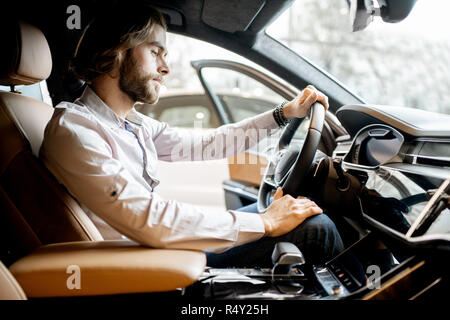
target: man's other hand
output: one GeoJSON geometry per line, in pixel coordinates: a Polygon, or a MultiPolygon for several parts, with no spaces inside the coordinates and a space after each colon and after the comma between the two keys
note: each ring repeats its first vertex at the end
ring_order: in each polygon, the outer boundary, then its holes
{"type": "Polygon", "coordinates": [[[277,237],[285,234],[296,228],[299,225],[307,218],[314,215],[320,214],[324,211],[311,200],[301,196],[296,198],[296,199],[289,195],[283,196],[283,192],[281,188],[278,188],[274,196],[274,200],[268,208],[266,212],[260,215],[262,217],[265,229],[265,236],[273,237],[277,237]]]}
{"type": "Polygon", "coordinates": [[[329,106],[328,101],[328,97],[313,86],[309,85],[295,98],[286,104],[283,108],[283,113],[286,119],[298,118],[302,118],[306,116],[311,106],[316,102],[322,103],[326,111],[329,106]]]}

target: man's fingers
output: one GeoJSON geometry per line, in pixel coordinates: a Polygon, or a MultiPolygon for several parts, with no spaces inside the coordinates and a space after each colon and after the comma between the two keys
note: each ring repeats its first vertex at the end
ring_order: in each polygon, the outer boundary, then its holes
{"type": "Polygon", "coordinates": [[[318,94],[317,101],[321,102],[325,108],[325,111],[327,111],[329,107],[328,101],[328,97],[323,94],[324,93],[319,92],[318,94]]]}
{"type": "Polygon", "coordinates": [[[283,191],[281,187],[279,187],[276,192],[274,196],[274,200],[276,200],[282,197],[283,195],[283,191]]]}
{"type": "Polygon", "coordinates": [[[311,93],[306,99],[304,103],[306,105],[309,107],[317,100],[317,93],[314,91],[311,92],[311,93]]]}
{"type": "Polygon", "coordinates": [[[309,107],[315,102],[317,101],[321,102],[324,106],[326,110],[327,110],[329,106],[328,101],[328,97],[311,85],[308,85],[301,93],[297,98],[298,100],[298,105],[300,106],[305,105],[309,107]]]}
{"type": "Polygon", "coordinates": [[[300,210],[308,208],[313,206],[317,206],[317,205],[314,201],[307,199],[296,199],[291,205],[291,210],[300,210]]]}
{"type": "Polygon", "coordinates": [[[304,89],[301,94],[300,98],[299,99],[299,105],[302,105],[310,94],[311,94],[311,90],[307,89],[304,89]]]}
{"type": "Polygon", "coordinates": [[[305,200],[301,199],[303,200],[297,201],[293,206],[292,204],[291,209],[292,211],[305,212],[311,209],[317,210],[321,212],[323,212],[323,211],[315,202],[308,199],[309,200],[305,200]]]}
{"type": "Polygon", "coordinates": [[[309,211],[310,211],[310,215],[315,215],[323,213],[323,211],[320,207],[316,206],[312,207],[311,207],[309,211]]]}
{"type": "Polygon", "coordinates": [[[316,204],[311,200],[306,198],[304,199],[297,199],[296,203],[299,204],[303,205],[310,204],[316,204]]]}
{"type": "Polygon", "coordinates": [[[323,213],[323,211],[320,207],[313,205],[311,206],[305,207],[300,209],[294,210],[293,213],[297,214],[306,218],[311,216],[323,213]]]}
{"type": "Polygon", "coordinates": [[[324,106],[327,111],[329,107],[328,97],[320,91],[315,88],[314,86],[310,85],[309,84],[306,88],[317,93],[317,101],[321,102],[324,106]]]}

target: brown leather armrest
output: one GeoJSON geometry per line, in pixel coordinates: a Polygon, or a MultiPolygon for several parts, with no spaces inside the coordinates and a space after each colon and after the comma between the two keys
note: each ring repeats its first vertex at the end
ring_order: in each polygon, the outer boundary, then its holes
{"type": "Polygon", "coordinates": [[[204,270],[206,263],[205,253],[197,251],[156,249],[144,247],[127,240],[111,240],[109,241],[94,241],[63,243],[42,246],[31,254],[22,258],[10,266],[10,270],[22,287],[28,297],[50,297],[100,295],[128,293],[169,291],[188,286],[197,280],[204,270]],[[75,271],[79,266],[79,272],[75,271]],[[78,283],[80,288],[76,288],[78,283]]]}

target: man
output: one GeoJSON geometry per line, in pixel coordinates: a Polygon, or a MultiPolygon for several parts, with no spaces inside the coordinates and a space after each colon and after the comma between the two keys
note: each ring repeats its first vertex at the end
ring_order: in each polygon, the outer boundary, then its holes
{"type": "Polygon", "coordinates": [[[208,266],[266,266],[270,264],[270,254],[276,241],[290,241],[298,245],[311,262],[324,261],[342,250],[342,242],[334,224],[313,201],[302,197],[296,199],[277,190],[273,202],[265,212],[260,214],[237,211],[211,212],[195,206],[161,198],[155,191],[158,181],[155,177],[157,161],[203,160],[226,157],[243,151],[277,130],[288,119],[305,116],[313,102],[318,101],[328,108],[327,97],[310,85],[294,99],[285,104],[281,114],[270,111],[235,124],[226,125],[205,133],[191,132],[173,128],[136,112],[133,106],[138,102],[154,104],[158,99],[160,86],[169,69],[166,63],[166,26],[162,15],[154,9],[140,6],[128,6],[128,8],[116,8],[96,19],[88,26],[79,42],[73,64],[73,72],[88,84],[81,97],[73,103],[64,102],[58,105],[46,129],[40,155],[46,165],[91,216],[95,214],[128,238],[151,247],[207,250],[208,266]],[[243,133],[246,141],[238,145],[226,143],[213,152],[195,154],[189,159],[173,150],[186,145],[192,146],[194,150],[211,148],[228,136],[243,133]]]}

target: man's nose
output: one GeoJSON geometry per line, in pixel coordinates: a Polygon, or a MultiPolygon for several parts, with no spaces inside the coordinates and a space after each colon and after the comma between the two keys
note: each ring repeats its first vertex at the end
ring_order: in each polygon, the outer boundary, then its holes
{"type": "Polygon", "coordinates": [[[158,73],[159,73],[164,76],[169,74],[170,72],[170,70],[167,64],[163,59],[162,62],[158,69],[158,73]]]}

